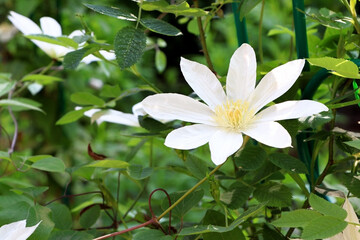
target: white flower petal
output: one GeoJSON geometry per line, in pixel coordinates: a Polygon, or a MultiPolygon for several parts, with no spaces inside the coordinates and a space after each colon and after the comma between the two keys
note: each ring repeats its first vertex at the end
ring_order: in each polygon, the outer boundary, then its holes
{"type": "Polygon", "coordinates": [[[141,102],[138,103],[134,105],[133,104],[132,110],[133,114],[137,116],[143,116],[147,114],[144,109],[141,102]]]}
{"type": "Polygon", "coordinates": [[[206,105],[187,96],[182,95],[178,94],[167,94],[157,94],[149,96],[142,101],[143,108],[149,115],[157,119],[168,120],[172,120],[176,119],[189,122],[197,123],[201,123],[216,126],[217,124],[213,118],[214,112],[206,105]]]}
{"type": "Polygon", "coordinates": [[[188,60],[182,57],[180,63],[181,70],[186,80],[190,86],[201,99],[212,109],[219,105],[223,104],[226,100],[226,96],[224,91],[220,82],[211,70],[206,67],[206,66],[199,63],[188,60]]]}
{"type": "Polygon", "coordinates": [[[232,100],[243,100],[247,99],[255,87],[256,79],[256,66],[257,68],[255,52],[252,47],[248,44],[242,44],[235,52],[231,58],[227,77],[226,84],[226,90],[228,98],[232,100]]]}
{"type": "Polygon", "coordinates": [[[215,163],[213,164],[219,165],[223,163],[227,160],[227,158],[233,154],[238,150],[239,150],[242,145],[243,141],[243,137],[241,133],[234,132],[232,131],[228,131],[225,129],[220,129],[212,136],[209,142],[210,149],[211,155],[211,160],[215,163]]]}
{"type": "Polygon", "coordinates": [[[37,224],[31,227],[26,227],[26,220],[22,220],[20,221],[19,221],[4,225],[0,228],[0,235],[2,239],[7,240],[26,240],[35,230],[41,222],[41,221],[37,224]]]}
{"type": "Polygon", "coordinates": [[[302,100],[300,101],[288,101],[270,106],[256,115],[257,119],[257,122],[274,121],[289,119],[293,119],[297,118],[310,116],[317,113],[329,110],[324,104],[314,101],[310,100],[302,100]]]}
{"type": "Polygon", "coordinates": [[[82,36],[85,34],[80,30],[76,30],[71,33],[69,33],[71,34],[67,36],[70,38],[72,38],[76,36],[82,36]]]}
{"type": "Polygon", "coordinates": [[[43,34],[55,37],[58,37],[62,35],[62,30],[60,24],[54,19],[50,17],[43,17],[41,18],[40,19],[40,23],[43,34]]]}
{"type": "Polygon", "coordinates": [[[266,145],[277,148],[282,148],[291,147],[291,137],[285,128],[280,125],[279,123],[275,122],[264,122],[258,123],[256,122],[250,126],[247,130],[243,131],[243,133],[256,140],[266,145]]]}
{"type": "MultiPolygon", "coordinates": [[[[130,126],[139,127],[138,119],[136,115],[120,112],[122,111],[113,110],[109,109],[111,110],[103,110],[100,117],[97,118],[96,121],[99,125],[100,124],[105,121],[106,122],[114,123],[124,125],[130,126]]],[[[85,112],[84,115],[91,117],[96,113],[102,110],[98,109],[92,109],[85,112]]]]}
{"type": "Polygon", "coordinates": [[[11,11],[10,12],[10,16],[9,14],[8,18],[16,28],[20,31],[25,35],[36,34],[41,34],[42,32],[39,26],[33,22],[33,21],[26,17],[15,12],[11,11]]]}
{"type": "Polygon", "coordinates": [[[305,63],[305,59],[300,59],[298,60],[294,60],[275,68],[265,75],[264,77],[257,86],[252,94],[251,93],[250,100],[251,107],[256,112],[268,103],[276,99],[290,89],[300,75],[302,70],[305,63]]]}
{"type": "Polygon", "coordinates": [[[36,229],[41,222],[39,222],[39,223],[31,227],[28,227],[26,228],[21,231],[17,232],[16,236],[16,240],[26,240],[36,229]]]}
{"type": "Polygon", "coordinates": [[[216,127],[203,124],[195,124],[176,129],[169,133],[166,138],[165,143],[166,146],[177,149],[187,150],[196,148],[205,144],[209,141],[212,135],[216,132],[218,128],[216,127]]]}

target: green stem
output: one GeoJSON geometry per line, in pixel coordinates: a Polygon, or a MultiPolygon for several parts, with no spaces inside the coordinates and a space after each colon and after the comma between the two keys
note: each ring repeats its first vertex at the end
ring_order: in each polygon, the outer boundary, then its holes
{"type": "Polygon", "coordinates": [[[261,13],[260,12],[259,27],[259,36],[258,41],[259,47],[258,45],[259,49],[259,57],[260,63],[263,63],[263,54],[262,37],[262,32],[263,18],[264,12],[265,0],[262,0],[261,13]]]}
{"type": "Polygon", "coordinates": [[[157,218],[158,221],[171,211],[174,208],[182,201],[191,193],[203,183],[220,168],[223,164],[216,166],[208,175],[201,180],[195,185],[190,189],[181,197],[173,204],[167,209],[158,217],[157,218]]]}
{"type": "Polygon", "coordinates": [[[137,20],[136,27],[135,28],[137,29],[140,22],[142,10],[142,6],[143,0],[140,0],[139,4],[139,8],[137,20]]]}
{"type": "Polygon", "coordinates": [[[303,181],[299,175],[298,173],[292,172],[288,172],[289,176],[296,182],[307,198],[308,198],[310,194],[303,181]]]}

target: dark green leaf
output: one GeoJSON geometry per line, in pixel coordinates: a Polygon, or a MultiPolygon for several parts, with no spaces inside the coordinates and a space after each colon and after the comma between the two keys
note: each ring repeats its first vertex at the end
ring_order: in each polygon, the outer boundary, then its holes
{"type": "Polygon", "coordinates": [[[257,146],[247,145],[241,152],[239,157],[236,157],[235,160],[236,165],[240,167],[243,170],[248,171],[252,171],[258,169],[263,165],[265,161],[267,156],[265,150],[264,150],[259,146],[257,146]]]}
{"type": "Polygon", "coordinates": [[[153,229],[143,229],[133,235],[133,240],[172,240],[172,237],[169,235],[165,235],[162,231],[153,229]]]}
{"type": "Polygon", "coordinates": [[[333,203],[331,203],[324,199],[314,194],[311,194],[309,200],[310,206],[315,210],[325,215],[331,216],[343,220],[346,218],[347,214],[347,212],[341,207],[333,203]]]}
{"type": "Polygon", "coordinates": [[[201,179],[205,177],[208,171],[208,167],[205,161],[191,154],[189,154],[186,159],[185,164],[186,167],[196,178],[201,179]]]}
{"type": "Polygon", "coordinates": [[[49,187],[45,186],[41,187],[32,187],[20,188],[12,189],[12,191],[19,193],[26,194],[30,196],[31,198],[35,198],[37,197],[49,189],[49,187]]]}
{"type": "Polygon", "coordinates": [[[122,9],[111,7],[96,5],[88,4],[84,3],[85,6],[99,13],[109,16],[117,18],[122,20],[135,21],[137,20],[136,16],[122,9]]]}
{"type": "Polygon", "coordinates": [[[64,231],[54,231],[50,236],[49,240],[91,240],[95,237],[85,232],[75,231],[70,230],[66,230],[64,231]]]}
{"type": "Polygon", "coordinates": [[[52,215],[52,219],[55,224],[55,228],[63,230],[70,230],[72,227],[72,218],[71,213],[69,209],[66,205],[58,203],[51,203],[49,206],[50,210],[51,208],[52,215]]]}
{"type": "Polygon", "coordinates": [[[279,207],[283,207],[290,206],[291,204],[292,195],[290,189],[284,185],[281,184],[276,182],[268,182],[264,184],[260,184],[255,190],[253,194],[256,199],[260,202],[264,203],[267,202],[267,206],[279,207]]]}
{"type": "Polygon", "coordinates": [[[269,156],[269,160],[275,165],[283,169],[297,173],[303,173],[307,174],[308,172],[307,168],[306,168],[305,164],[298,159],[291,156],[287,154],[279,153],[274,153],[269,156]]]}
{"type": "Polygon", "coordinates": [[[89,228],[96,222],[100,215],[100,206],[98,205],[92,205],[83,212],[80,217],[80,222],[81,226],[87,229],[88,228],[89,228]]]}
{"type": "Polygon", "coordinates": [[[77,92],[71,95],[71,101],[77,104],[82,105],[95,105],[102,106],[106,103],[100,98],[99,98],[92,94],[88,92],[77,92]]]}
{"type": "Polygon", "coordinates": [[[241,4],[240,5],[240,20],[241,20],[257,5],[262,1],[260,0],[243,0],[241,4]]]}
{"type": "Polygon", "coordinates": [[[77,67],[80,63],[82,59],[91,54],[100,50],[101,48],[101,46],[96,44],[92,44],[85,47],[68,53],[64,56],[63,65],[65,69],[76,69],[77,67]]]}
{"type": "Polygon", "coordinates": [[[149,167],[144,167],[141,165],[130,165],[128,168],[128,174],[133,178],[137,180],[140,180],[149,177],[153,172],[153,168],[149,167]]]}
{"type": "Polygon", "coordinates": [[[161,34],[171,36],[177,36],[182,35],[181,31],[177,28],[170,24],[162,20],[153,18],[144,18],[139,22],[146,28],[147,28],[152,31],[161,34]]]}
{"type": "Polygon", "coordinates": [[[138,116],[138,118],[140,126],[151,132],[160,132],[169,129],[169,126],[158,121],[150,117],[146,116],[138,116]]]}
{"type": "Polygon", "coordinates": [[[241,207],[248,199],[254,190],[255,189],[251,186],[240,182],[235,182],[229,187],[228,191],[222,193],[220,199],[223,203],[224,203],[231,209],[236,209],[241,207]]]}
{"type": "Polygon", "coordinates": [[[114,42],[114,48],[117,61],[121,69],[127,68],[135,64],[141,57],[145,49],[146,45],[146,37],[143,31],[130,27],[125,27],[120,30],[116,35],[114,42]]]}

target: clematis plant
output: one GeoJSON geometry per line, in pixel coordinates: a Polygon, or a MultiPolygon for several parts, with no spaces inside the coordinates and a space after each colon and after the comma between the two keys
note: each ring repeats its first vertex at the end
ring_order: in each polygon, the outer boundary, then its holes
{"type": "MultiPolygon", "coordinates": [[[[50,17],[44,17],[40,18],[40,27],[30,19],[24,16],[13,11],[10,11],[8,18],[15,27],[25,35],[31,35],[42,34],[47,35],[51,37],[58,37],[62,36],[62,29],[60,24],[54,19],[50,17]]],[[[59,61],[62,61],[63,57],[69,52],[77,50],[69,46],[69,47],[62,46],[55,44],[50,43],[37,40],[30,40],[35,44],[42,50],[50,57],[59,61]]],[[[87,64],[91,62],[102,60],[92,55],[88,55],[81,61],[87,64]]],[[[98,52],[100,52],[106,59],[111,60],[115,59],[115,55],[116,54],[102,50],[98,52]]],[[[71,38],[84,35],[84,33],[79,30],[75,30],[67,37],[71,38]]]]}
{"type": "Polygon", "coordinates": [[[31,227],[26,227],[26,220],[23,220],[19,221],[4,225],[0,227],[0,233],[1,239],[6,240],[24,240],[28,238],[36,229],[40,223],[40,222],[37,224],[31,227]]]}
{"type": "Polygon", "coordinates": [[[285,128],[275,121],[293,119],[307,116],[329,110],[324,104],[312,100],[288,101],[263,108],[268,104],[289,90],[301,73],[305,62],[304,59],[294,60],[275,68],[268,73],[264,77],[256,87],[256,57],[253,48],[247,44],[243,44],[235,52],[231,58],[226,83],[226,93],[216,76],[204,65],[182,58],[180,64],[181,70],[187,82],[204,103],[187,96],[174,93],[155,94],[144,99],[142,103],[145,111],[155,118],[168,119],[175,119],[195,123],[172,131],[166,136],[165,145],[172,148],[187,150],[196,148],[209,142],[212,161],[217,165],[224,163],[228,157],[235,153],[242,146],[244,134],[268,146],[279,148],[291,147],[291,137],[285,128]]]}

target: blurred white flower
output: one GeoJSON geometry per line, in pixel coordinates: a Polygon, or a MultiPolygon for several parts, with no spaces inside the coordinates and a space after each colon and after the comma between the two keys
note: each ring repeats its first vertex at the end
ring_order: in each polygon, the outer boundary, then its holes
{"type": "Polygon", "coordinates": [[[20,221],[14,222],[0,227],[0,235],[2,240],[24,240],[26,239],[33,233],[40,223],[40,222],[37,224],[31,227],[26,227],[26,220],[22,220],[20,221]]]}
{"type": "Polygon", "coordinates": [[[278,148],[291,147],[291,137],[285,128],[275,121],[298,118],[329,110],[325,105],[312,100],[289,101],[273,105],[263,110],[262,108],[289,90],[301,73],[305,62],[304,59],[291,61],[274,69],[266,74],[255,89],[256,77],[256,59],[254,50],[250,45],[244,44],[236,50],[231,59],[227,77],[225,93],[221,84],[214,74],[204,65],[182,58],[180,64],[181,70],[188,84],[205,103],[200,102],[190,97],[178,94],[156,94],[148,97],[142,101],[144,110],[153,117],[161,119],[177,119],[197,124],[182,127],[173,131],[166,137],[165,145],[172,148],[187,150],[209,143],[212,161],[217,165],[224,163],[229,156],[233,154],[242,146],[244,134],[266,145],[278,148]]]}
{"type": "MultiPolygon", "coordinates": [[[[40,18],[40,27],[28,18],[15,12],[11,11],[8,18],[16,28],[20,31],[25,35],[29,35],[42,34],[47,35],[53,37],[58,37],[63,36],[61,27],[59,23],[54,19],[50,17],[44,17],[40,18]]],[[[35,44],[41,49],[50,57],[57,60],[62,60],[67,53],[75,50],[74,48],[62,46],[41,41],[37,40],[30,40],[35,44]]],[[[101,50],[100,52],[106,59],[111,60],[115,59],[115,54],[113,53],[101,50]]],[[[97,61],[101,60],[93,55],[89,55],[83,59],[82,62],[89,63],[93,61],[97,61]]],[[[67,37],[71,38],[84,35],[80,30],[77,30],[73,32],[67,37]]]]}

